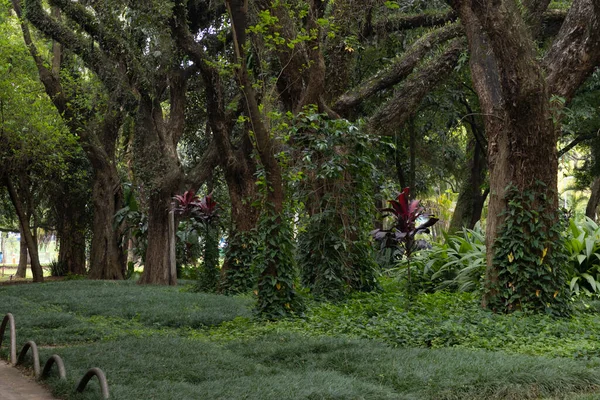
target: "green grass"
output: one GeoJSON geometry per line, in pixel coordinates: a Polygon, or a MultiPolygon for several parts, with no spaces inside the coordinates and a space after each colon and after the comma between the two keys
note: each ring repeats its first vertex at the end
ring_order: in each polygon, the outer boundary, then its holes
{"type": "Polygon", "coordinates": [[[566,349],[594,342],[600,327],[596,312],[581,313],[574,319],[556,320],[548,317],[523,315],[495,316],[479,309],[475,299],[467,295],[439,294],[418,297],[410,306],[393,285],[382,294],[364,294],[340,304],[312,304],[304,317],[272,323],[251,319],[252,299],[186,292],[179,288],[140,286],[127,282],[68,281],[51,283],[0,287],[0,315],[10,311],[15,315],[19,345],[32,338],[39,344],[42,361],[55,352],[64,358],[69,382],[50,381],[56,395],[66,399],[98,399],[99,389],[95,381],[83,396],[72,393],[77,381],[89,367],[96,366],[104,370],[109,381],[112,399],[307,399],[585,399],[600,398],[600,364],[594,353],[570,354],[566,349]],[[552,355],[547,357],[522,353],[552,355]],[[572,357],[558,357],[564,353],[572,357]]]}

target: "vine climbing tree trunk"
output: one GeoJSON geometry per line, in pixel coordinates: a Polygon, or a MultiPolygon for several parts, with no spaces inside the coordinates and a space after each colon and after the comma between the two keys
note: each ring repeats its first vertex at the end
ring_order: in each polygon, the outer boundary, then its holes
{"type": "MultiPolygon", "coordinates": [[[[491,1],[451,0],[450,4],[459,14],[469,43],[471,72],[482,110],[488,142],[488,162],[490,173],[490,196],[486,232],[488,267],[486,273],[487,293],[483,300],[484,307],[499,294],[494,285],[498,280],[498,268],[493,263],[498,231],[502,224],[508,204],[504,191],[510,183],[521,193],[534,192],[537,199],[544,198],[549,210],[556,210],[558,205],[557,190],[557,174],[558,168],[556,144],[557,136],[556,115],[551,112],[551,93],[562,96],[569,102],[577,88],[591,72],[600,59],[598,19],[600,5],[589,0],[575,0],[559,34],[543,62],[538,61],[537,54],[532,38],[532,31],[523,18],[518,5],[512,0],[491,1]]],[[[554,222],[548,218],[542,230],[549,231],[554,222]]],[[[528,5],[537,7],[539,2],[532,1],[528,5]]],[[[546,251],[552,253],[551,245],[546,251]]]]}

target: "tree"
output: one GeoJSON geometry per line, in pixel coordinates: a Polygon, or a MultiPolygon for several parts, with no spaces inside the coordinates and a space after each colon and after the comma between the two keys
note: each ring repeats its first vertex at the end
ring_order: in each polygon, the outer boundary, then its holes
{"type": "MultiPolygon", "coordinates": [[[[3,34],[2,57],[0,84],[0,139],[2,143],[0,175],[18,217],[23,240],[30,257],[34,281],[43,282],[43,274],[38,256],[36,231],[42,222],[40,207],[47,208],[48,193],[43,189],[46,184],[64,169],[66,160],[75,149],[75,140],[65,132],[59,117],[50,105],[35,75],[35,67],[18,35],[18,28],[8,16],[8,8],[1,8],[3,22],[0,26],[3,34]]],[[[27,253],[21,258],[26,261],[27,253]]]]}
{"type": "MultiPolygon", "coordinates": [[[[541,15],[548,7],[549,1],[529,1],[525,3],[527,18],[523,17],[516,2],[511,0],[493,1],[454,0],[449,2],[459,15],[469,42],[471,73],[484,117],[488,146],[488,160],[490,172],[490,197],[487,226],[488,264],[486,275],[487,294],[483,303],[501,303],[500,290],[497,285],[500,272],[494,261],[496,238],[510,204],[504,192],[511,183],[522,193],[530,192],[537,196],[535,202],[547,201],[547,213],[557,212],[557,149],[556,109],[552,109],[551,96],[560,96],[567,102],[572,99],[577,89],[600,61],[600,31],[599,26],[600,6],[591,0],[575,0],[555,40],[541,62],[537,57],[533,34],[539,30],[541,15]]],[[[545,254],[553,251],[551,232],[553,223],[557,221],[558,215],[548,220],[543,228],[547,235],[543,248],[546,262],[552,259],[545,254]]],[[[549,268],[562,268],[558,264],[549,268]]],[[[538,269],[547,268],[542,264],[538,269]]],[[[532,251],[538,251],[537,245],[532,251]]]]}
{"type": "MultiPolygon", "coordinates": [[[[77,25],[82,31],[76,31],[66,24],[47,14],[40,1],[28,0],[26,4],[26,15],[29,21],[46,35],[59,42],[82,59],[87,68],[93,71],[109,93],[117,99],[114,104],[132,114],[135,121],[133,147],[135,172],[143,184],[148,197],[148,249],[145,258],[145,268],[139,283],[176,284],[175,269],[168,256],[169,233],[168,228],[168,215],[172,197],[182,185],[191,183],[183,174],[176,148],[184,127],[185,96],[187,81],[196,67],[184,68],[182,59],[173,46],[170,36],[163,33],[168,23],[169,9],[168,5],[132,3],[127,5],[114,2],[103,4],[82,4],[59,0],[50,2],[68,20],[77,25]],[[120,18],[121,12],[131,17],[125,20],[120,18]],[[168,103],[168,109],[163,109],[163,101],[168,103]]],[[[208,175],[200,170],[189,174],[196,179],[195,186],[208,175]]],[[[200,168],[204,168],[206,164],[200,163],[200,168]]]]}

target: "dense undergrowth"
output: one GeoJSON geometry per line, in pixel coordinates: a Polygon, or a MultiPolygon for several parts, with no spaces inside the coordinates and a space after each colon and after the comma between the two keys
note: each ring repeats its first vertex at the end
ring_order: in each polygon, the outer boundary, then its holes
{"type": "MultiPolygon", "coordinates": [[[[409,302],[403,295],[403,287],[388,279],[382,292],[356,295],[344,303],[310,303],[304,315],[276,322],[255,321],[251,313],[254,299],[244,296],[229,297],[188,292],[181,288],[139,286],[126,282],[75,281],[0,287],[0,313],[12,312],[16,319],[19,346],[32,339],[39,343],[42,361],[55,352],[65,359],[69,382],[50,381],[55,394],[66,399],[90,399],[98,397],[98,388],[94,384],[85,395],[73,395],[74,382],[91,366],[101,367],[108,376],[112,399],[378,399],[457,399],[596,398],[600,382],[600,363],[597,334],[600,330],[600,318],[596,304],[579,304],[573,317],[558,319],[548,316],[523,314],[495,315],[481,309],[475,296],[467,293],[453,294],[443,292],[417,295],[409,302]]],[[[6,360],[6,347],[2,348],[2,357],[6,360]]]]}

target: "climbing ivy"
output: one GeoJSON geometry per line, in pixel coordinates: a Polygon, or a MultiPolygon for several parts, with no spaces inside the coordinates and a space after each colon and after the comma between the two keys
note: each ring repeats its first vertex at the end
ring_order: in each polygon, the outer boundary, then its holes
{"type": "Polygon", "coordinates": [[[506,190],[507,209],[503,212],[504,221],[498,232],[498,236],[494,246],[493,266],[497,276],[488,280],[487,290],[488,306],[495,311],[502,312],[522,311],[543,312],[555,315],[565,315],[569,313],[567,274],[568,257],[565,249],[564,222],[545,194],[543,183],[539,182],[530,190],[522,191],[513,185],[509,185],[506,190]]]}
{"type": "Polygon", "coordinates": [[[339,299],[354,290],[369,291],[377,288],[377,267],[369,233],[372,228],[372,217],[374,210],[372,194],[376,185],[374,177],[374,153],[371,148],[377,145],[377,139],[363,133],[359,126],[343,119],[332,119],[324,114],[318,114],[315,109],[307,108],[292,119],[290,139],[298,150],[294,157],[295,163],[291,171],[297,201],[304,206],[298,238],[299,250],[297,255],[303,283],[315,296],[330,299],[339,299]]]}
{"type": "Polygon", "coordinates": [[[269,319],[277,319],[301,311],[302,303],[296,292],[296,268],[294,258],[294,249],[293,232],[286,219],[282,218],[281,215],[267,208],[260,219],[257,228],[257,244],[253,267],[259,277],[258,284],[258,302],[256,308],[257,313],[262,317],[269,319]]]}

